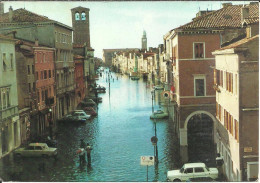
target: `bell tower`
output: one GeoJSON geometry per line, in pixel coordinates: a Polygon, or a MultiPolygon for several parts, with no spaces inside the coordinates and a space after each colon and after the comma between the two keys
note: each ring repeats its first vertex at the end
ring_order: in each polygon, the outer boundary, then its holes
{"type": "Polygon", "coordinates": [[[80,7],[78,7],[71,9],[72,21],[72,26],[74,30],[73,33],[73,43],[76,44],[82,44],[86,43],[86,47],[90,47],[90,38],[89,19],[89,13],[90,9],[82,7],[78,6],[80,7]]]}
{"type": "Polygon", "coordinates": [[[140,47],[144,50],[147,50],[147,42],[146,31],[143,31],[143,35],[141,41],[141,43],[142,47],[140,47]]]}

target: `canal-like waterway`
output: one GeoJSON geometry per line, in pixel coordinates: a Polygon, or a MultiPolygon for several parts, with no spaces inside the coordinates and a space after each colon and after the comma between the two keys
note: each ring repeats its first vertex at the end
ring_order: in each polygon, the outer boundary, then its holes
{"type": "MultiPolygon", "coordinates": [[[[98,105],[98,116],[90,121],[77,125],[72,122],[68,124],[60,123],[57,130],[58,152],[58,160],[39,158],[23,158],[15,161],[12,154],[0,160],[0,176],[6,181],[85,181],[108,181],[112,182],[127,181],[140,181],[142,182],[147,180],[147,166],[140,166],[140,156],[154,156],[154,147],[151,142],[151,138],[155,133],[155,122],[149,119],[152,112],[152,101],[151,90],[149,84],[141,79],[138,81],[131,81],[127,75],[121,75],[113,73],[110,82],[110,93],[108,88],[109,84],[107,78],[106,70],[96,83],[107,88],[107,92],[98,96],[103,97],[103,102],[98,105]],[[79,164],[79,159],[76,153],[81,139],[91,144],[93,148],[91,155],[92,161],[91,166],[79,164]],[[44,169],[41,165],[44,164],[44,169]]],[[[176,142],[177,140],[173,132],[173,123],[167,119],[156,121],[158,144],[159,161],[158,166],[149,166],[148,171],[148,181],[165,181],[168,170],[179,167],[179,153],[176,142]]],[[[158,100],[158,96],[154,108],[159,110],[158,100]]],[[[160,96],[157,90],[155,95],[160,96]]]]}

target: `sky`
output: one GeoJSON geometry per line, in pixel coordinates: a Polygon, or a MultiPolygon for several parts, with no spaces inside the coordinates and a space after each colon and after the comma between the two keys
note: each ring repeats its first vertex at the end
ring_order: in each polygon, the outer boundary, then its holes
{"type": "MultiPolygon", "coordinates": [[[[8,12],[9,7],[12,6],[13,10],[24,8],[29,11],[39,14],[72,27],[71,9],[80,6],[85,7],[90,9],[90,35],[91,45],[95,50],[95,56],[101,58],[102,58],[102,49],[131,48],[141,48],[141,39],[144,30],[146,31],[148,47],[158,47],[159,44],[163,44],[163,36],[168,32],[173,29],[190,22],[196,15],[199,10],[217,10],[222,7],[221,3],[231,2],[231,1],[160,1],[129,1],[125,2],[97,1],[42,1],[35,2],[21,1],[4,1],[4,11],[8,12]]],[[[244,4],[246,1],[233,1],[232,4],[244,4]]]]}

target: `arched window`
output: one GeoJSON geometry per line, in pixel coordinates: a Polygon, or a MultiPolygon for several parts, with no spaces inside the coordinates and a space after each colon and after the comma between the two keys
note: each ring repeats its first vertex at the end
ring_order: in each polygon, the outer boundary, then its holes
{"type": "Polygon", "coordinates": [[[76,13],[75,14],[75,20],[80,20],[80,16],[78,12],[76,13]]]}
{"type": "Polygon", "coordinates": [[[86,20],[86,13],[84,12],[82,12],[81,16],[81,20],[86,20]]]}

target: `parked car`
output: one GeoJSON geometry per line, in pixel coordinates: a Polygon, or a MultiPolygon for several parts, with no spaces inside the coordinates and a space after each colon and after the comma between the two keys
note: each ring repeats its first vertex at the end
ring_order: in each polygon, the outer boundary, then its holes
{"type": "Polygon", "coordinates": [[[218,169],[216,168],[209,168],[203,163],[187,163],[183,165],[183,167],[179,170],[172,170],[167,172],[167,180],[170,181],[186,181],[191,178],[204,177],[209,177],[215,180],[216,179],[218,178],[218,169]]]}
{"type": "Polygon", "coordinates": [[[47,147],[49,146],[45,143],[30,143],[27,147],[23,147],[19,148],[14,151],[14,155],[17,157],[21,156],[26,157],[56,157],[57,155],[57,148],[47,147]]]}
{"type": "Polygon", "coordinates": [[[85,107],[84,110],[86,113],[92,116],[96,116],[97,114],[97,113],[93,107],[85,107]]]}
{"type": "Polygon", "coordinates": [[[154,112],[153,113],[150,117],[152,119],[160,119],[167,118],[168,117],[168,113],[165,112],[161,110],[158,110],[154,112]]]}
{"type": "Polygon", "coordinates": [[[73,120],[76,121],[85,122],[86,120],[91,118],[91,115],[86,114],[83,110],[75,110],[72,114],[73,120]]]}
{"type": "Polygon", "coordinates": [[[97,84],[96,88],[95,88],[92,90],[97,91],[97,93],[105,93],[106,92],[106,88],[102,86],[98,85],[97,84]]]}
{"type": "Polygon", "coordinates": [[[198,177],[194,178],[190,178],[185,182],[215,182],[215,180],[210,177],[198,177]]]}

